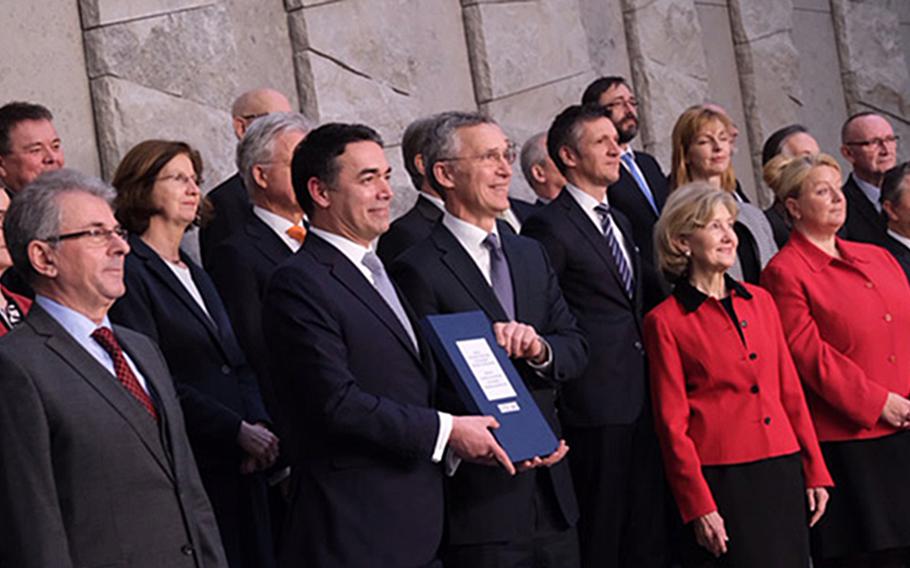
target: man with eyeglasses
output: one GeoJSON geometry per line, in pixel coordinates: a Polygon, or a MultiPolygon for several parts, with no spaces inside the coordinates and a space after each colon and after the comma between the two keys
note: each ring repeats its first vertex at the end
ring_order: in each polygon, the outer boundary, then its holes
{"type": "Polygon", "coordinates": [[[628,217],[632,224],[632,238],[642,251],[642,261],[653,264],[653,246],[652,231],[668,196],[667,178],[655,158],[648,153],[633,150],[630,144],[639,131],[638,102],[630,86],[622,76],[608,76],[597,79],[586,88],[582,97],[582,104],[598,104],[605,108],[618,133],[621,152],[620,177],[608,189],[611,205],[628,217]]]}
{"type": "MultiPolygon", "coordinates": [[[[206,197],[212,204],[214,209],[211,221],[200,229],[199,239],[202,264],[208,272],[211,268],[211,258],[216,246],[241,229],[245,223],[251,206],[249,196],[239,172],[226,180],[209,192],[206,197]]],[[[283,94],[277,91],[263,88],[249,91],[242,94],[234,102],[231,109],[232,126],[238,142],[243,138],[247,130],[256,119],[277,112],[291,112],[290,102],[283,94]]]]}
{"type": "Polygon", "coordinates": [[[227,568],[217,527],[186,436],[183,417],[165,361],[150,338],[110,323],[107,313],[114,301],[124,294],[123,266],[129,247],[110,207],[115,191],[103,181],[64,169],[43,174],[17,194],[5,217],[4,234],[13,261],[35,290],[36,298],[24,322],[0,341],[0,460],[5,469],[0,478],[0,565],[28,568],[115,565],[142,567],[227,568]]]}
{"type": "Polygon", "coordinates": [[[847,217],[844,228],[845,237],[852,240],[884,245],[886,240],[886,223],[881,211],[880,196],[880,187],[884,174],[897,163],[897,138],[889,122],[882,115],[869,111],[853,114],[843,125],[841,133],[842,144],[841,151],[843,156],[851,165],[853,169],[842,189],[847,202],[847,217]]]}
{"type": "MultiPolygon", "coordinates": [[[[544,416],[559,437],[560,429],[555,407],[558,387],[579,375],[587,360],[587,346],[564,299],[554,272],[539,242],[511,234],[498,216],[509,207],[508,193],[516,151],[495,120],[475,113],[452,112],[437,121],[433,136],[423,150],[428,180],[445,200],[446,212],[429,237],[398,257],[391,272],[419,316],[482,310],[492,322],[498,342],[505,348],[544,416]]],[[[523,566],[571,568],[579,566],[576,523],[579,512],[567,463],[563,459],[568,449],[563,442],[553,454],[534,462],[544,466],[512,476],[500,469],[463,463],[447,482],[447,537],[441,556],[446,567],[523,566]]],[[[441,380],[438,398],[441,406],[457,414],[465,410],[455,396],[451,377],[441,380]]]]}

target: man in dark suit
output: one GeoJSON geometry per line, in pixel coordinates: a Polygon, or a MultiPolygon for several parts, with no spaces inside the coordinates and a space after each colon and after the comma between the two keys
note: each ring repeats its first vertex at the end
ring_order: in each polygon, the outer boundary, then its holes
{"type": "MultiPolygon", "coordinates": [[[[425,163],[430,181],[446,200],[446,214],[427,239],[411,248],[398,259],[392,268],[397,280],[419,316],[482,309],[493,323],[498,342],[503,345],[557,436],[560,430],[554,407],[559,386],[580,374],[587,359],[587,347],[563,298],[542,246],[534,241],[508,233],[497,217],[509,207],[508,192],[516,152],[494,120],[473,113],[450,113],[436,124],[434,139],[425,148],[425,163]]],[[[543,460],[548,466],[511,477],[498,470],[465,464],[447,482],[447,540],[443,555],[447,567],[524,566],[577,567],[577,506],[567,465],[562,459],[567,449],[564,444],[543,460]]],[[[459,408],[453,396],[445,402],[459,408]]],[[[452,392],[451,379],[442,386],[452,392]]]]}
{"type": "Polygon", "coordinates": [[[878,114],[866,111],[851,116],[844,124],[841,134],[842,141],[841,152],[843,156],[851,165],[853,170],[843,187],[843,192],[847,202],[847,217],[844,228],[846,239],[883,245],[886,239],[886,223],[881,211],[880,196],[880,187],[884,173],[896,165],[897,157],[896,152],[898,139],[895,135],[892,127],[885,118],[878,114]]]}
{"type": "Polygon", "coordinates": [[[583,566],[656,567],[667,566],[663,480],[659,450],[649,409],[646,360],[643,347],[641,322],[643,271],[628,218],[612,207],[613,184],[619,176],[621,151],[617,131],[602,106],[571,106],[558,115],[548,133],[549,153],[569,182],[558,198],[526,223],[522,233],[540,241],[546,249],[567,301],[592,348],[585,374],[563,386],[559,411],[572,452],[570,462],[581,511],[579,530],[583,566]]]}
{"type": "MultiPolygon", "coordinates": [[[[239,173],[232,176],[210,191],[206,196],[214,208],[213,216],[210,222],[200,229],[199,237],[201,258],[204,268],[209,269],[210,256],[218,244],[240,229],[245,224],[250,206],[249,197],[239,173]]],[[[256,89],[242,94],[233,103],[231,111],[233,129],[238,140],[242,139],[246,131],[256,119],[274,112],[291,112],[290,103],[284,95],[271,89],[256,89]]]]}
{"type": "Polygon", "coordinates": [[[642,252],[643,262],[653,265],[654,253],[652,231],[669,193],[666,176],[655,158],[647,153],[632,150],[630,143],[637,135],[639,127],[637,100],[631,88],[624,78],[616,76],[598,78],[586,88],[582,98],[582,104],[598,104],[605,108],[618,133],[621,150],[621,165],[619,179],[613,182],[609,190],[611,204],[631,221],[633,239],[642,252]]]}
{"type": "Polygon", "coordinates": [[[526,181],[537,196],[536,201],[532,205],[536,208],[540,208],[554,200],[560,193],[567,182],[548,154],[546,144],[546,132],[541,132],[529,138],[522,146],[519,159],[522,173],[526,181]]]}
{"type": "Polygon", "coordinates": [[[104,183],[67,169],[43,175],[16,196],[5,219],[6,241],[14,261],[36,291],[36,299],[25,322],[0,341],[0,458],[5,467],[0,479],[0,565],[27,568],[93,566],[219,568],[227,567],[215,520],[187,440],[183,418],[166,364],[159,350],[147,337],[109,323],[107,312],[113,302],[124,293],[123,263],[129,248],[109,206],[115,192],[104,183]]]}
{"type": "Polygon", "coordinates": [[[884,245],[898,261],[910,280],[910,162],[905,162],[889,170],[883,177],[881,198],[883,211],[887,217],[888,228],[884,245]]]}
{"type": "Polygon", "coordinates": [[[444,207],[441,197],[426,180],[423,163],[422,149],[432,132],[436,115],[415,120],[407,127],[403,135],[401,144],[403,161],[413,186],[418,192],[418,197],[413,207],[406,213],[392,223],[388,231],[381,236],[378,243],[377,253],[384,263],[390,263],[411,246],[427,237],[436,223],[441,219],[444,207]]]}
{"type": "Polygon", "coordinates": [[[264,309],[264,325],[282,402],[292,412],[298,445],[292,477],[290,511],[280,555],[282,567],[439,566],[437,551],[443,532],[442,465],[444,449],[465,460],[499,463],[512,474],[514,468],[487,428],[496,427],[494,418],[454,416],[433,409],[435,374],[430,349],[420,336],[410,309],[393,286],[371,244],[388,228],[391,197],[390,172],[378,133],[366,126],[332,123],[314,129],[298,147],[291,166],[296,197],[312,223],[302,249],[277,268],[269,284],[264,309]]]}

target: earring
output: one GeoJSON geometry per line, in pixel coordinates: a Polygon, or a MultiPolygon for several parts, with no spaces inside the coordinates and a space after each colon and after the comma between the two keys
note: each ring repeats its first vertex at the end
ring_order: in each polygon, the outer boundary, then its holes
{"type": "Polygon", "coordinates": [[[689,250],[685,250],[683,253],[685,257],[689,258],[690,256],[691,258],[691,251],[689,250]]]}

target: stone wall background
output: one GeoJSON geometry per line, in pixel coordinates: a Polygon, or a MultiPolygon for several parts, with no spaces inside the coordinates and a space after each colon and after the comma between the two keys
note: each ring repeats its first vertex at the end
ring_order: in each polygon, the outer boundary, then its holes
{"type": "MultiPolygon", "coordinates": [[[[345,0],[34,0],[28,3],[0,0],[7,31],[4,56],[0,61],[0,100],[38,100],[55,111],[69,165],[109,178],[122,155],[136,142],[151,137],[181,138],[200,148],[206,161],[206,191],[233,173],[234,138],[229,123],[229,105],[237,93],[265,85],[283,91],[301,111],[316,121],[361,121],[376,127],[385,138],[396,190],[395,212],[404,211],[415,198],[400,163],[400,132],[414,118],[445,109],[481,109],[496,117],[516,143],[547,127],[560,108],[579,101],[584,86],[597,75],[620,74],[631,78],[641,102],[642,128],[636,144],[653,153],[668,169],[670,131],[679,113],[690,105],[711,100],[726,107],[741,131],[734,163],[745,190],[765,205],[770,197],[760,184],[759,156],[762,142],[774,129],[797,120],[809,126],[827,152],[838,155],[840,125],[849,113],[869,108],[887,114],[903,139],[899,155],[907,160],[910,135],[910,0],[345,0]]],[[[516,167],[513,190],[519,198],[531,195],[516,167]]]]}

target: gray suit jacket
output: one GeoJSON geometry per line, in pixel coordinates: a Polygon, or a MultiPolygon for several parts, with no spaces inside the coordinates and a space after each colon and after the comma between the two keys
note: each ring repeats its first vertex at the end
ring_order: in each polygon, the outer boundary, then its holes
{"type": "Polygon", "coordinates": [[[184,431],[183,418],[165,362],[157,347],[143,335],[115,326],[115,335],[147,381],[161,420],[157,424],[133,397],[38,304],[32,306],[25,323],[0,340],[0,499],[0,568],[162,568],[223,568],[227,566],[212,510],[203,488],[184,431]]]}

